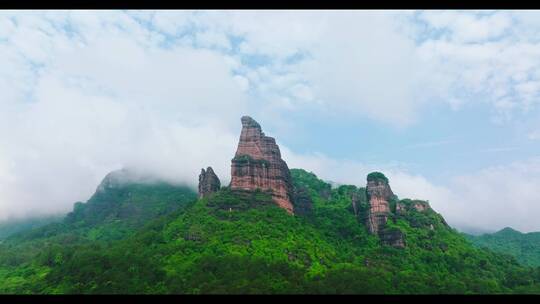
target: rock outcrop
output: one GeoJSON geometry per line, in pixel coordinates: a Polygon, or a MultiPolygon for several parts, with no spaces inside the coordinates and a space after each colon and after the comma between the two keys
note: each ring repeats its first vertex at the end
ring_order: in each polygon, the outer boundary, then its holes
{"type": "Polygon", "coordinates": [[[396,204],[396,209],[395,213],[399,215],[403,215],[407,214],[407,212],[414,209],[418,212],[424,212],[431,209],[431,208],[428,202],[419,200],[412,200],[406,199],[402,201],[401,201],[396,204]]]}
{"type": "Polygon", "coordinates": [[[369,209],[367,215],[367,222],[366,222],[369,232],[373,234],[378,234],[382,229],[388,220],[388,216],[390,213],[389,201],[394,195],[388,183],[388,181],[384,175],[380,176],[377,176],[373,174],[368,175],[367,182],[366,192],[369,204],[369,209]]]}
{"type": "Polygon", "coordinates": [[[232,190],[253,190],[258,189],[271,192],[273,199],[280,207],[285,209],[292,214],[294,209],[292,204],[293,192],[292,180],[290,174],[287,164],[282,160],[279,148],[274,138],[266,136],[262,131],[260,126],[255,120],[248,116],[241,117],[242,129],[238,146],[235,156],[232,160],[231,169],[231,182],[230,186],[232,190]]]}
{"type": "Polygon", "coordinates": [[[427,210],[430,209],[429,203],[422,201],[414,201],[414,204],[411,206],[419,212],[422,212],[427,210]]]}
{"type": "Polygon", "coordinates": [[[404,248],[405,246],[404,234],[400,230],[394,229],[385,229],[388,218],[391,214],[390,205],[390,200],[395,197],[389,185],[388,180],[382,173],[375,172],[368,174],[367,181],[366,193],[369,204],[369,208],[366,217],[366,226],[371,234],[377,234],[383,243],[398,248],[404,248]]]}
{"type": "Polygon", "coordinates": [[[199,183],[198,188],[199,198],[202,198],[210,194],[219,190],[221,186],[220,180],[219,179],[211,167],[207,167],[206,171],[202,168],[199,177],[199,183]]]}

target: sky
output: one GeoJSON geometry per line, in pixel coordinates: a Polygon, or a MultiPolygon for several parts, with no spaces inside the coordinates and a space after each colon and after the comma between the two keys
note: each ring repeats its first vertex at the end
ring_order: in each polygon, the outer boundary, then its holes
{"type": "Polygon", "coordinates": [[[267,135],[275,137],[290,168],[303,168],[330,182],[365,186],[367,173],[378,170],[388,175],[392,189],[401,198],[424,199],[453,226],[464,231],[493,231],[509,226],[524,232],[540,231],[540,88],[540,12],[534,11],[176,11],[0,11],[0,221],[11,218],[69,212],[76,201],[87,201],[107,172],[130,166],[169,181],[196,186],[201,167],[212,166],[224,185],[230,181],[230,161],[235,152],[241,127],[240,116],[249,115],[258,121],[267,135]]]}

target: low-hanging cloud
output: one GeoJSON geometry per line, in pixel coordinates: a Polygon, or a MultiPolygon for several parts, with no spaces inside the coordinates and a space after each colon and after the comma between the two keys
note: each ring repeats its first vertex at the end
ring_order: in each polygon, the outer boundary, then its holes
{"type": "MultiPolygon", "coordinates": [[[[92,194],[100,180],[111,170],[127,167],[136,167],[145,172],[173,182],[195,185],[198,170],[204,166],[213,165],[218,173],[225,173],[230,156],[234,151],[239,116],[244,112],[247,100],[242,88],[232,75],[225,57],[212,51],[178,47],[167,49],[139,44],[124,32],[107,32],[105,28],[96,28],[85,33],[84,37],[67,41],[64,34],[54,31],[46,38],[42,34],[30,35],[23,43],[39,45],[43,42],[48,52],[30,51],[21,55],[24,49],[4,48],[8,59],[25,57],[24,64],[2,61],[2,66],[19,73],[11,77],[0,77],[5,93],[0,104],[0,220],[7,218],[68,211],[74,201],[85,200],[92,194]],[[11,81],[20,85],[13,87],[11,81]]],[[[18,30],[40,32],[29,25],[18,30]]]]}
{"type": "MultiPolygon", "coordinates": [[[[505,118],[536,108],[540,91],[538,61],[540,50],[536,33],[540,26],[537,15],[524,12],[287,12],[193,12],[73,11],[13,12],[0,13],[0,215],[0,220],[8,217],[68,211],[73,202],[87,199],[107,172],[124,167],[135,167],[164,179],[194,186],[201,167],[212,166],[225,185],[230,177],[230,163],[240,131],[239,117],[245,114],[266,118],[270,130],[282,130],[292,123],[286,114],[293,112],[311,111],[323,119],[367,117],[386,124],[409,125],[417,120],[423,108],[434,103],[447,103],[456,111],[468,103],[481,101],[493,108],[495,115],[505,118]]],[[[342,160],[319,154],[298,154],[281,146],[289,167],[302,167],[334,182],[364,185],[366,173],[382,170],[389,178],[398,196],[430,200],[433,207],[456,225],[494,229],[510,226],[526,231],[540,229],[533,214],[539,211],[534,191],[540,183],[536,160],[528,160],[485,169],[473,174],[464,173],[443,185],[435,185],[418,173],[409,171],[400,164],[367,164],[354,160],[342,160]]],[[[532,123],[528,138],[536,140],[537,126],[532,123]]]]}

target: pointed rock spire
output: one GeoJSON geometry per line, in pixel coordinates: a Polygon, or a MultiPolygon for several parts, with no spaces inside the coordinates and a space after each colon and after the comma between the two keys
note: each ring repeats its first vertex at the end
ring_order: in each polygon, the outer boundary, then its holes
{"type": "Polygon", "coordinates": [[[248,116],[241,117],[242,127],[238,147],[235,156],[232,160],[231,169],[231,189],[235,190],[253,190],[258,189],[271,191],[274,201],[282,208],[286,209],[289,213],[293,213],[293,206],[292,202],[293,190],[292,181],[287,164],[282,160],[279,148],[274,138],[266,136],[262,131],[260,125],[252,118],[248,116]]]}

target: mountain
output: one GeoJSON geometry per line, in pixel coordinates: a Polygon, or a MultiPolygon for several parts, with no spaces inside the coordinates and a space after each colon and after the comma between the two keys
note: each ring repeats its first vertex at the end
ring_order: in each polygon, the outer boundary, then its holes
{"type": "Polygon", "coordinates": [[[258,123],[248,117],[242,119],[243,128],[237,152],[231,162],[231,184],[223,187],[211,167],[201,171],[199,178],[199,195],[189,188],[148,180],[133,179],[125,171],[108,174],[88,202],[75,204],[74,209],[60,224],[53,224],[11,237],[0,246],[0,293],[73,294],[135,293],[240,294],[324,293],[328,294],[524,293],[540,293],[540,268],[521,266],[513,257],[473,246],[464,236],[454,229],[425,201],[398,197],[391,189],[391,182],[381,171],[367,175],[365,185],[344,185],[333,187],[310,172],[300,169],[288,169],[273,139],[265,136],[258,123]]]}
{"type": "Polygon", "coordinates": [[[509,227],[507,227],[499,231],[491,234],[483,234],[478,236],[470,235],[465,236],[476,246],[484,248],[488,248],[494,251],[514,256],[517,260],[525,265],[534,266],[540,266],[540,232],[522,233],[509,227]]]}

